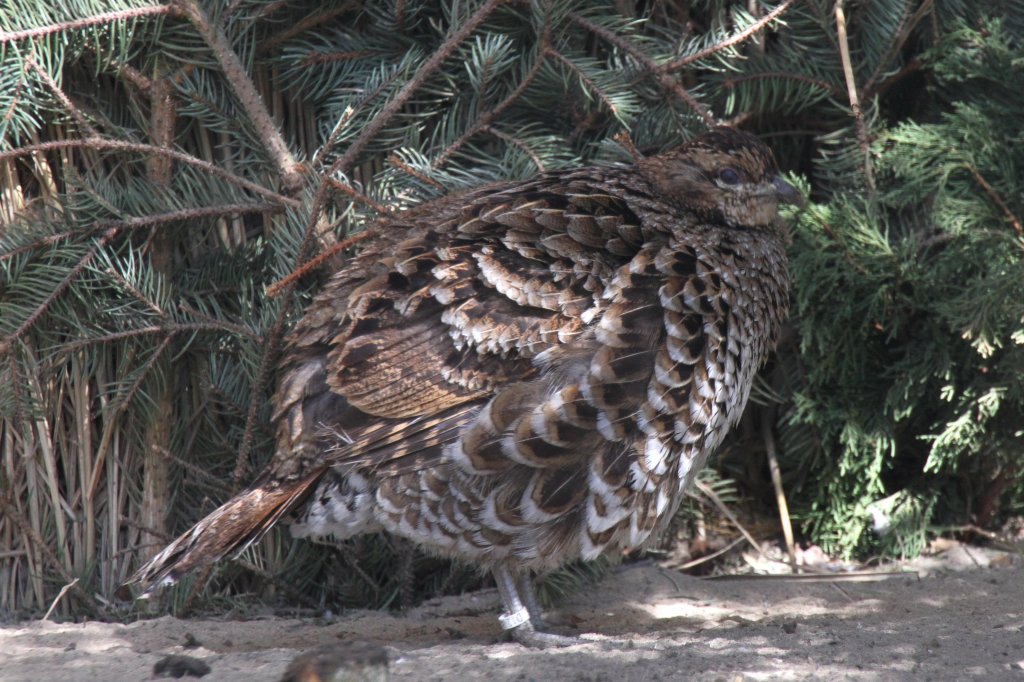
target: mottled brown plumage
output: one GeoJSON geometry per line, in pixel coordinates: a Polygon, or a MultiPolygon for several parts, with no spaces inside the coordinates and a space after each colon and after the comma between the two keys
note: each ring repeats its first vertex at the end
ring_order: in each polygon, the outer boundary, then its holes
{"type": "Polygon", "coordinates": [[[382,221],[359,255],[333,276],[290,335],[275,402],[279,442],[274,460],[252,487],[211,514],[139,571],[142,583],[164,582],[244,547],[289,514],[295,536],[350,535],[384,529],[431,549],[493,570],[506,608],[502,624],[528,640],[541,625],[527,576],[578,558],[590,559],[613,549],[641,545],[671,516],[700,467],[742,413],[753,379],[779,334],[788,300],[784,229],[777,204],[800,198],[779,176],[770,149],[748,134],[721,127],[666,154],[641,159],[634,167],[599,167],[548,173],[531,180],[490,185],[427,203],[382,221]]]}

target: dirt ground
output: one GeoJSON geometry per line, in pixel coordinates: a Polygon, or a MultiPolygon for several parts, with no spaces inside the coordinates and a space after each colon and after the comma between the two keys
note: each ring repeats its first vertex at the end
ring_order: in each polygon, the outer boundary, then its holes
{"type": "Polygon", "coordinates": [[[495,617],[499,604],[494,590],[436,600],[400,616],[373,612],[350,613],[335,619],[178,620],[168,617],[129,624],[32,622],[0,626],[0,679],[4,681],[152,680],[155,663],[169,654],[184,654],[204,661],[211,669],[205,680],[243,681],[278,680],[295,655],[322,646],[357,641],[383,645],[387,653],[391,680],[563,680],[596,681],[687,680],[734,682],[744,680],[1024,680],[1024,564],[1017,555],[957,545],[939,555],[899,567],[905,573],[861,579],[778,576],[699,579],[649,565],[628,566],[547,613],[548,620],[589,635],[594,640],[562,649],[532,650],[504,640],[495,617]]]}

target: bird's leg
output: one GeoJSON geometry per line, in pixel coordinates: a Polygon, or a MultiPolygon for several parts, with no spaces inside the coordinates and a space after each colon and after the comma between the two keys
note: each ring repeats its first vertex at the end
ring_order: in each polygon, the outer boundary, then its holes
{"type": "Polygon", "coordinates": [[[539,608],[528,574],[520,575],[518,580],[507,567],[499,566],[492,570],[505,611],[498,617],[503,629],[510,630],[514,639],[524,645],[539,648],[558,646],[567,646],[582,643],[580,639],[542,631],[543,625],[539,608]]]}
{"type": "Polygon", "coordinates": [[[502,628],[506,630],[514,630],[525,625],[534,626],[540,624],[534,622],[534,616],[521,599],[517,582],[508,568],[502,566],[493,568],[493,573],[500,597],[505,610],[499,617],[502,628]]]}
{"type": "Polygon", "coordinates": [[[516,584],[520,598],[530,615],[530,621],[536,631],[542,631],[544,627],[540,605],[536,593],[532,576],[528,573],[523,573],[517,577],[516,584]]]}

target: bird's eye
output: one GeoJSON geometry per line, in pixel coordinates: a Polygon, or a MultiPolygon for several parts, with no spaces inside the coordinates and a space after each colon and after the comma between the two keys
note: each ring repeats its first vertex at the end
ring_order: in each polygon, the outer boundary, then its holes
{"type": "Polygon", "coordinates": [[[727,185],[734,185],[739,184],[741,179],[739,173],[734,169],[730,167],[726,167],[719,172],[719,179],[727,185]]]}

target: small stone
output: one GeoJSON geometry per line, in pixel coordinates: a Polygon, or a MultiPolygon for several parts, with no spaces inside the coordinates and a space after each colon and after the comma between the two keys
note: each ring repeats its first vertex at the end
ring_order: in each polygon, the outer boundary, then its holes
{"type": "Polygon", "coordinates": [[[792,634],[796,632],[798,625],[796,621],[784,621],[782,624],[782,630],[787,634],[792,634]]]}
{"type": "Polygon", "coordinates": [[[194,648],[198,648],[202,646],[201,642],[196,639],[192,633],[188,632],[185,635],[185,640],[182,646],[188,649],[194,648]]]}

